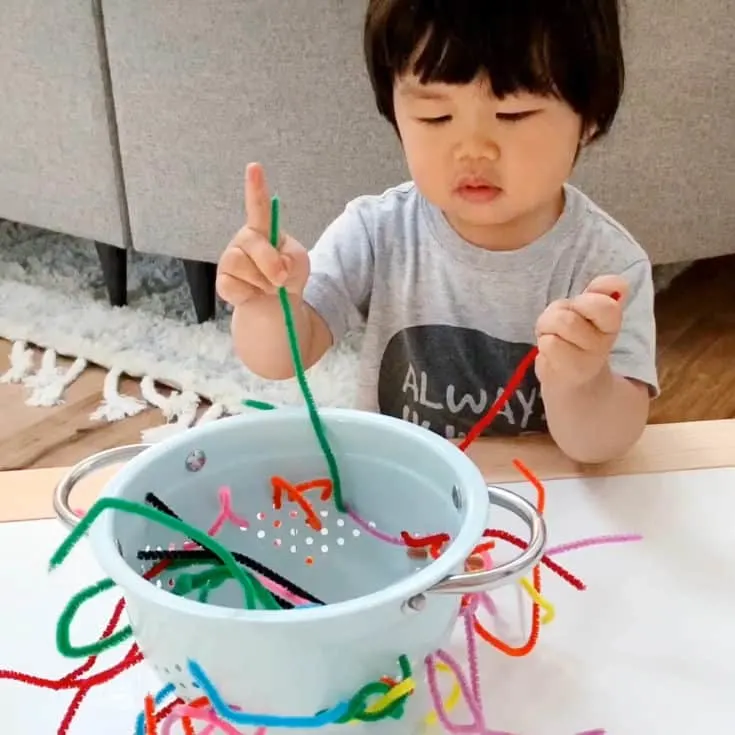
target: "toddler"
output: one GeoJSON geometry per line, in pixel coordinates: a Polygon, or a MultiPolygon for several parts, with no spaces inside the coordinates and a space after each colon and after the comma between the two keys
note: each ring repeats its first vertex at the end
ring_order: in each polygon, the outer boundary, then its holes
{"type": "Polygon", "coordinates": [[[358,378],[360,407],[411,420],[450,439],[463,435],[489,409],[529,350],[538,346],[536,362],[488,431],[499,435],[547,431],[568,457],[583,463],[605,462],[622,454],[639,438],[647,421],[650,399],[658,394],[651,263],[629,232],[567,181],[582,148],[607,134],[617,112],[625,80],[617,0],[369,0],[364,31],[365,55],[378,109],[400,138],[412,180],[378,195],[362,196],[350,202],[310,251],[285,233],[277,250],[269,243],[270,203],[264,172],[258,163],[247,166],[245,191],[247,222],[225,250],[218,267],[218,293],[233,306],[232,331],[236,353],[253,372],[274,380],[294,375],[277,290],[284,285],[290,296],[305,364],[311,367],[352,327],[365,324],[358,378]]]}

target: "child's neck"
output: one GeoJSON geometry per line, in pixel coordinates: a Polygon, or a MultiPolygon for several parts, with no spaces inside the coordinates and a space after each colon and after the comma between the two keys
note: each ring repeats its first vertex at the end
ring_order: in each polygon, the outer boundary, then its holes
{"type": "Polygon", "coordinates": [[[521,249],[539,239],[555,225],[564,210],[565,196],[563,189],[553,200],[546,202],[510,221],[495,225],[477,225],[453,219],[450,214],[445,213],[445,217],[454,230],[466,241],[479,248],[495,251],[512,251],[521,249]]]}

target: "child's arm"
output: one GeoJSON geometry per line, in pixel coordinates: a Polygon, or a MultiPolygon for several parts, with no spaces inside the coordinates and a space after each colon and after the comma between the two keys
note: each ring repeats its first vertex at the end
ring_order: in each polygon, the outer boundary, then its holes
{"type": "Polygon", "coordinates": [[[639,439],[647,423],[651,396],[658,391],[655,364],[655,325],[653,313],[653,292],[648,263],[637,263],[621,276],[606,276],[595,279],[579,297],[551,304],[538,321],[537,327],[539,354],[536,363],[550,433],[558,445],[570,458],[583,463],[602,463],[621,456],[639,439]]]}
{"type": "Polygon", "coordinates": [[[245,193],[246,223],[236,234],[221,257],[218,267],[217,289],[221,297],[234,307],[231,329],[235,351],[245,365],[258,375],[272,380],[293,377],[294,369],[286,331],[283,311],[278,294],[280,287],[285,287],[291,301],[301,354],[307,368],[316,362],[330,346],[332,337],[323,319],[301,299],[310,270],[308,253],[304,247],[291,237],[279,232],[278,248],[273,247],[271,227],[271,201],[262,166],[251,163],[246,170],[245,193]]]}
{"type": "MultiPolygon", "coordinates": [[[[264,296],[234,308],[231,327],[235,352],[243,363],[255,374],[270,380],[282,380],[294,377],[294,368],[286,331],[282,306],[277,296],[264,296]]],[[[296,332],[305,369],[315,365],[332,345],[332,335],[324,319],[298,295],[289,294],[296,332]]]]}
{"type": "Polygon", "coordinates": [[[270,198],[262,167],[252,163],[247,171],[245,192],[247,223],[235,236],[223,254],[218,267],[217,288],[220,296],[234,307],[231,328],[235,352],[249,369],[262,377],[275,380],[292,378],[294,371],[278,289],[283,285],[289,295],[303,363],[307,369],[317,363],[332,345],[340,340],[347,330],[365,317],[372,289],[373,263],[372,243],[363,220],[359,202],[348,205],[343,213],[330,225],[310,252],[294,239],[283,233],[277,250],[270,242],[270,198]]]}
{"type": "Polygon", "coordinates": [[[621,456],[640,438],[648,419],[650,399],[648,386],[614,373],[606,366],[596,379],[582,386],[572,388],[563,384],[555,385],[553,380],[547,382],[542,388],[548,426],[552,437],[563,452],[572,459],[582,463],[602,463],[621,456]]]}

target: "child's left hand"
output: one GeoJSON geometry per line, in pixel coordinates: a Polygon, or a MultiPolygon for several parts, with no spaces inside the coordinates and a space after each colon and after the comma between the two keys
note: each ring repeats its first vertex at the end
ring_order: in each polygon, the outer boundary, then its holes
{"type": "Polygon", "coordinates": [[[620,276],[611,275],[598,277],[592,281],[583,294],[571,299],[559,300],[551,303],[537,320],[536,331],[539,352],[535,366],[537,376],[541,384],[553,384],[573,388],[583,386],[599,376],[608,363],[609,354],[621,328],[624,302],[628,292],[628,286],[620,276]]]}

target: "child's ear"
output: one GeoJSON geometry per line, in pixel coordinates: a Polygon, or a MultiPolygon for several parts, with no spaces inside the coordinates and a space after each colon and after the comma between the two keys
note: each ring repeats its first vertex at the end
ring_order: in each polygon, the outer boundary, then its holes
{"type": "Polygon", "coordinates": [[[595,136],[598,130],[598,125],[593,124],[584,129],[583,129],[580,141],[580,147],[585,147],[591,143],[595,136]]]}

